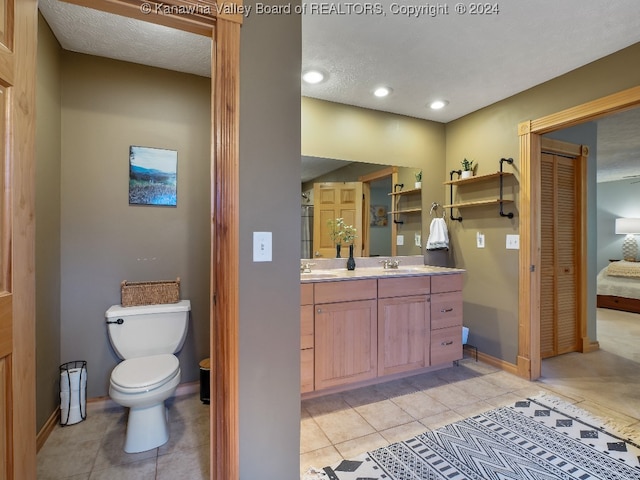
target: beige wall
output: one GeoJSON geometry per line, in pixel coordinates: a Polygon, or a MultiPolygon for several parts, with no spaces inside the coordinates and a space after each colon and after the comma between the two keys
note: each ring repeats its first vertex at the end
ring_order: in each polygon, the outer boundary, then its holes
{"type": "Polygon", "coordinates": [[[65,51],[62,56],[61,271],[61,361],[88,360],[88,397],[107,396],[110,372],[119,360],[110,346],[104,321],[104,312],[111,305],[120,303],[120,282],[181,278],[181,296],[192,301],[191,321],[185,346],[179,355],[183,382],[197,381],[199,377],[198,361],[209,356],[209,352],[210,160],[210,79],[65,51]],[[129,145],[150,146],[178,151],[177,207],[129,206],[128,200],[129,145]]]}
{"type": "Polygon", "coordinates": [[[389,165],[421,167],[425,165],[440,164],[444,153],[444,125],[440,123],[319,100],[302,96],[302,155],[389,165]]]}
{"type": "Polygon", "coordinates": [[[58,386],[60,357],[60,227],[61,127],[61,103],[60,99],[61,77],[61,48],[41,15],[39,19],[38,40],[36,106],[37,113],[36,124],[36,263],[37,267],[36,284],[36,395],[36,425],[39,430],[59,404],[58,386]]]}

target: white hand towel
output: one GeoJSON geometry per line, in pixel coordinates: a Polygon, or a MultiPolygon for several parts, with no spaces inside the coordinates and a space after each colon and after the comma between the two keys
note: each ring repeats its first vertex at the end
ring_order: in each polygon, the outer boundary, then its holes
{"type": "Polygon", "coordinates": [[[449,240],[447,226],[445,220],[442,218],[434,218],[430,225],[430,232],[426,247],[427,250],[431,250],[448,249],[449,245],[449,240]]]}

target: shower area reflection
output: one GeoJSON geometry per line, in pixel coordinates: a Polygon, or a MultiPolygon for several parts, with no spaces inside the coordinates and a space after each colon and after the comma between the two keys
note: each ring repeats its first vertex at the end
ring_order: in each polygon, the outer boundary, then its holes
{"type": "Polygon", "coordinates": [[[313,205],[303,203],[311,201],[309,195],[303,192],[302,196],[303,202],[301,206],[301,258],[313,258],[312,246],[313,238],[313,221],[314,209],[313,205]]]}

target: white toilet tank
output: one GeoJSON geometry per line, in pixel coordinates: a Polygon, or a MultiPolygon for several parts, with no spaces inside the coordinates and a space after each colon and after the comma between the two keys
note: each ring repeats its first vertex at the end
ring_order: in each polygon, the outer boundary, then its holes
{"type": "Polygon", "coordinates": [[[107,327],[110,341],[117,354],[122,360],[166,353],[171,354],[176,353],[182,348],[187,334],[190,305],[190,300],[182,300],[176,303],[143,306],[125,307],[118,305],[111,306],[106,313],[107,327]]]}

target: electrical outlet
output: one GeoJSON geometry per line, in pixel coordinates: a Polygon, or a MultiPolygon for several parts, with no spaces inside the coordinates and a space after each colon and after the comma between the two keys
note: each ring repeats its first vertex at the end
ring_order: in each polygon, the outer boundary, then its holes
{"type": "Polygon", "coordinates": [[[485,248],[485,237],[483,233],[477,232],[477,248],[485,248]]]}
{"type": "Polygon", "coordinates": [[[404,245],[404,235],[397,235],[396,240],[396,244],[397,246],[401,246],[404,245]]]}
{"type": "Polygon", "coordinates": [[[253,262],[272,262],[272,232],[253,232],[253,262]]]}
{"type": "Polygon", "coordinates": [[[415,246],[420,247],[421,247],[421,234],[419,233],[415,233],[415,246]]]}
{"type": "Polygon", "coordinates": [[[518,250],[519,248],[519,235],[506,235],[506,249],[513,249],[518,250]]]}

